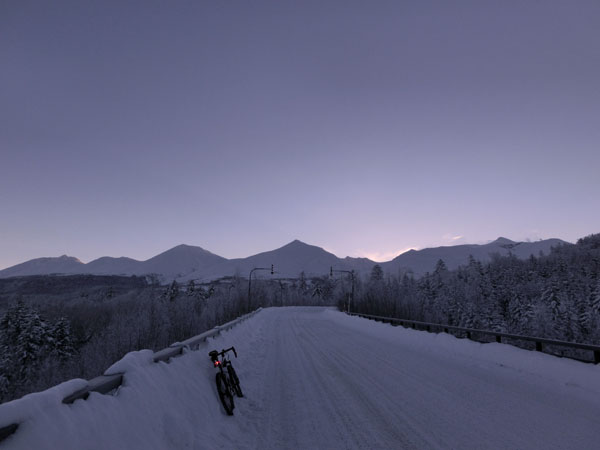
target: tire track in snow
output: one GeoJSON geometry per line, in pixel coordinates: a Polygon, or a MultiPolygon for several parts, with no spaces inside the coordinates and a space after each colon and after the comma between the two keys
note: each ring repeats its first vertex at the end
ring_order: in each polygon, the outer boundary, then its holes
{"type": "MultiPolygon", "coordinates": [[[[586,397],[590,392],[524,374],[491,361],[455,352],[443,354],[439,348],[423,345],[426,340],[404,339],[411,330],[398,329],[398,334],[384,332],[388,325],[362,322],[357,330],[355,319],[314,308],[274,308],[264,310],[251,321],[253,332],[249,334],[240,329],[240,348],[244,348],[242,384],[247,398],[236,401],[236,414],[229,423],[236,430],[228,448],[243,449],[401,449],[454,448],[459,449],[591,448],[588,443],[600,441],[600,432],[594,423],[600,415],[600,399],[586,397]]],[[[472,344],[458,340],[451,345],[463,346],[472,344]]]]}
{"type": "Polygon", "coordinates": [[[374,382],[375,378],[358,376],[353,370],[353,362],[344,357],[344,353],[330,352],[321,340],[324,328],[319,327],[315,332],[315,323],[319,321],[314,309],[306,315],[306,310],[298,309],[294,314],[272,319],[273,347],[268,351],[270,355],[263,393],[265,415],[261,433],[255,448],[325,448],[359,449],[396,448],[425,448],[430,447],[414,432],[410,438],[397,430],[396,421],[406,417],[392,414],[393,410],[382,406],[387,394],[385,386],[374,382]],[[374,385],[377,395],[373,395],[374,385]]]}

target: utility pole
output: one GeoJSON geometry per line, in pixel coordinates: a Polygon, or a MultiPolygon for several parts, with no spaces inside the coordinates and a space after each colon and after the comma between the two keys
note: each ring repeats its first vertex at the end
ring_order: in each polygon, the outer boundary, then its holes
{"type": "Polygon", "coordinates": [[[278,306],[283,306],[284,291],[285,287],[283,282],[280,279],[279,283],[281,291],[280,305],[278,306]]]}
{"type": "MultiPolygon", "coordinates": [[[[352,288],[351,293],[351,302],[354,303],[354,270],[350,271],[344,270],[334,270],[331,265],[330,270],[330,277],[333,277],[333,273],[336,272],[343,273],[347,273],[351,275],[352,288]]],[[[350,300],[348,303],[348,314],[350,311],[350,300]]]]}

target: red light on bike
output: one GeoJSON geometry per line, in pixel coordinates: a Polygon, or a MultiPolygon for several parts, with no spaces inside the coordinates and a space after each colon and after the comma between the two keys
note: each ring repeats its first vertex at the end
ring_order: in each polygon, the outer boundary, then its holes
{"type": "Polygon", "coordinates": [[[220,360],[219,362],[218,360],[214,362],[214,366],[216,367],[220,364],[220,360]]]}

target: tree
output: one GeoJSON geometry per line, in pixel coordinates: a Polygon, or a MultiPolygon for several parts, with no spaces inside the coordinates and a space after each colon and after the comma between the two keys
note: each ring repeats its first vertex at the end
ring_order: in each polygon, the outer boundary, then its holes
{"type": "Polygon", "coordinates": [[[303,294],[307,292],[308,288],[308,287],[304,270],[300,273],[299,280],[299,288],[301,293],[303,294]]]}
{"type": "Polygon", "coordinates": [[[595,288],[592,292],[591,299],[591,309],[596,318],[599,314],[600,316],[600,278],[599,278],[596,284],[595,288]]]}
{"type": "Polygon", "coordinates": [[[377,282],[382,281],[384,277],[382,267],[378,264],[377,264],[372,268],[370,276],[370,282],[377,282]]]}
{"type": "Polygon", "coordinates": [[[165,294],[166,299],[167,299],[171,302],[175,301],[179,293],[179,289],[178,284],[174,279],[173,281],[167,290],[165,294]]]}
{"type": "MultiPolygon", "coordinates": [[[[435,271],[434,269],[434,274],[440,276],[447,273],[447,267],[445,263],[442,259],[439,259],[436,264],[435,271]]],[[[471,258],[473,257],[471,256],[470,256],[471,258]]]]}
{"type": "Polygon", "coordinates": [[[542,303],[545,305],[549,312],[550,325],[555,337],[564,339],[567,331],[566,316],[566,312],[563,306],[563,299],[559,289],[557,280],[553,279],[550,284],[550,286],[542,293],[542,303]]]}
{"type": "Polygon", "coordinates": [[[188,295],[193,295],[195,290],[195,284],[194,280],[190,280],[188,283],[186,293],[188,295]]]}
{"type": "Polygon", "coordinates": [[[53,328],[36,310],[25,305],[20,299],[14,306],[10,306],[0,321],[0,350],[2,354],[0,361],[2,376],[0,380],[0,394],[5,395],[13,393],[18,390],[20,386],[27,385],[34,380],[43,360],[49,356],[57,342],[64,343],[62,336],[57,337],[52,334],[53,328]]]}
{"type": "Polygon", "coordinates": [[[64,317],[60,317],[54,324],[51,330],[52,341],[53,347],[53,351],[58,357],[63,362],[69,359],[75,352],[71,331],[70,322],[64,317]]]}
{"type": "Polygon", "coordinates": [[[533,307],[532,303],[518,294],[510,300],[508,309],[509,329],[511,332],[521,334],[529,332],[529,325],[534,316],[533,307]]]}

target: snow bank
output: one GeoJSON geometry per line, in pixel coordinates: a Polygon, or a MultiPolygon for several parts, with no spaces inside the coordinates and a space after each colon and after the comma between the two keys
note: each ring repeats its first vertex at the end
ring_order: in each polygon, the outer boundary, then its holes
{"type": "Polygon", "coordinates": [[[243,383],[247,372],[244,367],[257,327],[253,321],[243,321],[228,331],[200,345],[198,351],[187,351],[180,357],[172,358],[169,363],[154,363],[152,359],[153,352],[149,350],[131,352],[108,369],[105,374],[124,372],[124,380],[115,395],[104,395],[92,392],[87,400],[77,400],[71,405],[61,403],[64,397],[86,386],[86,380],[72,380],[45,391],[28,395],[20,399],[0,405],[0,427],[19,422],[18,431],[0,444],[3,449],[103,449],[116,448],[139,449],[164,449],[175,448],[211,449],[229,442],[228,434],[235,431],[230,425],[233,419],[226,415],[219,401],[214,383],[215,372],[208,356],[210,350],[235,345],[239,358],[234,364],[243,383]],[[214,440],[219,440],[221,444],[216,445],[214,440]]]}
{"type": "Polygon", "coordinates": [[[144,350],[131,352],[125,355],[122,359],[111,366],[104,372],[104,375],[112,375],[120,373],[131,372],[137,369],[143,369],[154,364],[154,352],[148,349],[144,350]]]}
{"type": "Polygon", "coordinates": [[[437,354],[441,357],[456,359],[467,359],[470,364],[482,366],[495,366],[507,369],[511,369],[522,373],[567,385],[581,388],[600,395],[600,365],[589,364],[566,358],[561,358],[540,352],[523,349],[511,345],[498,343],[481,343],[465,339],[461,339],[446,333],[434,333],[406,328],[363,318],[356,316],[350,316],[334,311],[329,310],[325,312],[331,320],[342,326],[351,328],[355,330],[377,336],[381,340],[397,341],[401,340],[405,346],[415,350],[437,354]]]}

